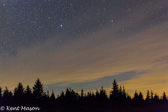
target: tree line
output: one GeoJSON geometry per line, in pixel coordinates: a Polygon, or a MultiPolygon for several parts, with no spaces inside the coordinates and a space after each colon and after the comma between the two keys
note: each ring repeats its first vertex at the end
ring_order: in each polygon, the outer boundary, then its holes
{"type": "Polygon", "coordinates": [[[162,97],[160,97],[155,93],[151,90],[150,92],[148,89],[146,96],[145,96],[140,92],[135,91],[134,96],[133,95],[132,99],[126,91],[124,87],[118,85],[116,80],[113,81],[112,85],[112,89],[109,95],[106,94],[108,93],[104,90],[103,86],[95,92],[90,91],[88,92],[84,92],[83,88],[80,92],[76,92],[72,89],[67,87],[66,91],[62,91],[56,98],[54,92],[49,93],[49,91],[45,92],[44,90],[44,86],[38,77],[33,87],[31,88],[27,85],[25,89],[22,84],[22,83],[19,82],[17,87],[15,88],[13,92],[9,91],[7,87],[3,90],[0,87],[0,105],[16,106],[21,105],[33,106],[37,106],[41,107],[45,110],[46,109],[51,109],[50,111],[58,109],[64,109],[64,107],[74,108],[78,108],[79,109],[85,107],[87,107],[87,109],[92,109],[94,108],[100,110],[97,108],[103,108],[110,109],[120,107],[122,104],[122,107],[139,106],[166,104],[168,103],[166,95],[164,91],[162,97]]]}

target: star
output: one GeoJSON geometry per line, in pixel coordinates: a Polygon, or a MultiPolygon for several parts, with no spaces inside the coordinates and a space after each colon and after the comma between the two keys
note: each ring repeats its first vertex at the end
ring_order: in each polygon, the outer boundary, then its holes
{"type": "Polygon", "coordinates": [[[61,29],[63,26],[61,23],[60,25],[61,29]]]}

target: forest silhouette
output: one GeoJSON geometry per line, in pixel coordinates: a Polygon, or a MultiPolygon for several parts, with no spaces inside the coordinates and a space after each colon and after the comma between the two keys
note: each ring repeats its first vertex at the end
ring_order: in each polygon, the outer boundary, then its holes
{"type": "Polygon", "coordinates": [[[118,85],[116,80],[115,79],[112,83],[112,87],[111,91],[109,95],[107,95],[107,93],[102,87],[95,92],[89,91],[91,92],[86,92],[82,89],[80,92],[76,92],[72,89],[67,87],[66,91],[63,91],[56,97],[54,92],[49,93],[49,91],[46,92],[43,90],[44,86],[40,80],[39,77],[32,88],[31,88],[27,85],[24,89],[23,84],[19,82],[17,87],[15,88],[13,92],[9,91],[7,87],[3,90],[0,87],[0,106],[19,106],[23,105],[24,106],[35,107],[40,107],[40,112],[167,112],[168,110],[168,103],[166,95],[165,91],[161,97],[160,97],[155,93],[151,90],[152,91],[147,91],[146,95],[144,95],[140,92],[135,91],[134,96],[131,98],[126,91],[124,87],[118,85]]]}

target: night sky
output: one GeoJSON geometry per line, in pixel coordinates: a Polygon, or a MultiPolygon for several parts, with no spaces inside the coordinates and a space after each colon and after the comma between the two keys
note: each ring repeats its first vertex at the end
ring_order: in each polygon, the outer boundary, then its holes
{"type": "Polygon", "coordinates": [[[0,84],[3,89],[6,85],[11,90],[17,86],[18,82],[22,82],[24,86],[28,84],[32,86],[35,80],[39,77],[45,85],[45,90],[54,90],[58,94],[67,87],[71,87],[75,90],[79,92],[82,88],[86,91],[99,89],[102,85],[107,91],[111,91],[111,84],[115,78],[118,82],[120,84],[125,86],[127,92],[131,95],[137,90],[145,93],[149,89],[160,94],[164,91],[168,92],[168,10],[168,0],[0,0],[0,84]]]}

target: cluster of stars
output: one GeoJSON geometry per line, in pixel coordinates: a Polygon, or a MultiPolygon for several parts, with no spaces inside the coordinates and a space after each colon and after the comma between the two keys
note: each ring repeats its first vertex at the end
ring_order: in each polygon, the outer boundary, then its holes
{"type": "MultiPolygon", "coordinates": [[[[92,1],[85,1],[81,0],[77,1],[65,0],[35,0],[27,1],[12,0],[8,1],[0,1],[0,8],[1,6],[0,15],[0,19],[1,17],[0,24],[1,29],[0,32],[0,55],[8,54],[10,55],[17,54],[18,49],[23,47],[27,47],[36,44],[38,44],[54,36],[57,38],[58,35],[65,35],[69,38],[63,38],[57,39],[66,42],[72,42],[74,39],[82,37],[79,35],[86,35],[90,33],[93,33],[97,31],[107,25],[111,25],[115,29],[115,25],[122,20],[124,25],[125,23],[131,26],[136,20],[136,16],[142,16],[152,12],[154,10],[149,10],[145,12],[141,15],[135,12],[136,8],[135,6],[146,2],[151,6],[154,4],[150,1],[148,2],[144,0],[138,1],[138,3],[133,1],[128,2],[122,0],[114,1],[109,1],[101,0],[98,2],[92,1]],[[127,17],[124,21],[121,19],[125,18],[121,16],[127,17]],[[132,18],[133,15],[135,18],[132,18]],[[129,4],[136,4],[132,5],[129,4]]],[[[147,20],[144,24],[149,25],[154,24],[147,20]]],[[[121,28],[120,31],[125,32],[130,29],[121,28]]],[[[163,2],[158,8],[163,8],[163,2]]],[[[158,22],[160,18],[157,20],[158,22]]],[[[60,41],[57,42],[60,43],[60,41]]]]}

